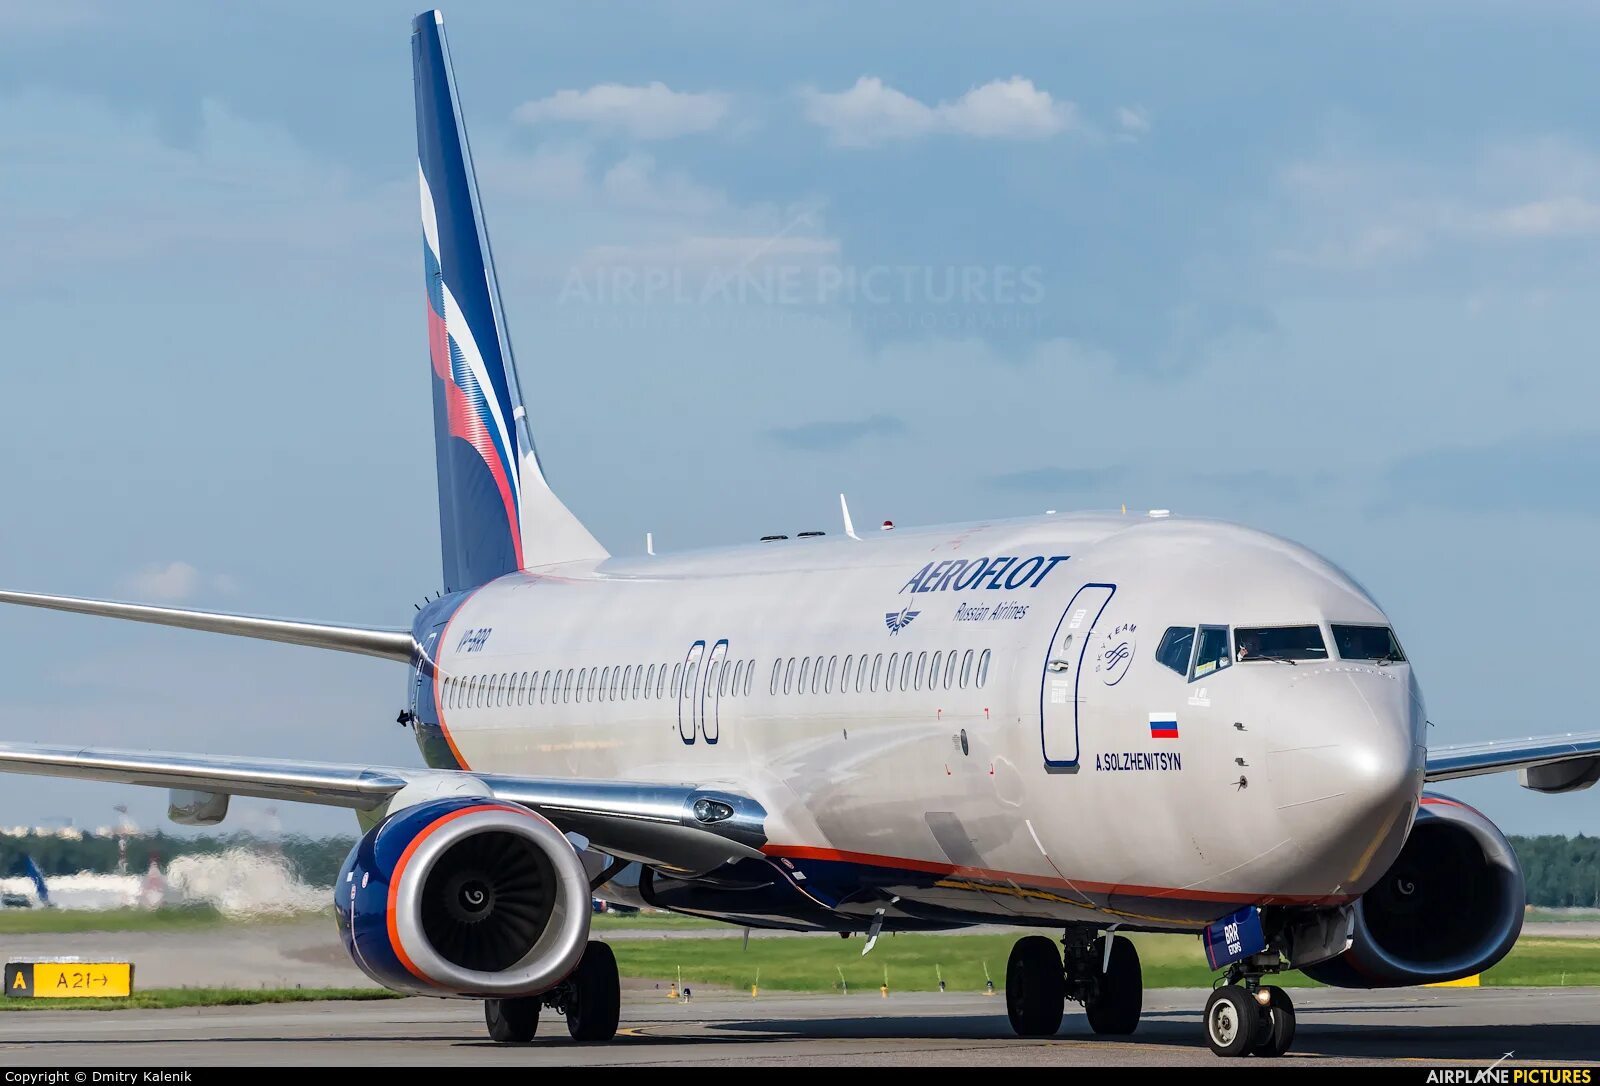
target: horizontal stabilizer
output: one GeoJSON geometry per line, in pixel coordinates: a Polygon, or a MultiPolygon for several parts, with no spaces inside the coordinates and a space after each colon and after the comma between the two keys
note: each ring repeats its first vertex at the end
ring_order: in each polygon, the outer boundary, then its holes
{"type": "Polygon", "coordinates": [[[0,602],[123,619],[369,655],[409,663],[415,647],[411,633],[405,629],[340,626],[281,619],[219,613],[42,594],[0,591],[0,602]]]}

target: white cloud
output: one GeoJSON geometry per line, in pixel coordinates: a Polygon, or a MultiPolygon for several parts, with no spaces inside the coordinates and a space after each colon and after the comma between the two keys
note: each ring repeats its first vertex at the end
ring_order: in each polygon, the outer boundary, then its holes
{"type": "Polygon", "coordinates": [[[1570,195],[1527,202],[1489,212],[1482,217],[1482,224],[1489,232],[1517,238],[1561,237],[1593,234],[1600,230],[1600,201],[1570,195]]]}
{"type": "Polygon", "coordinates": [[[1135,137],[1149,132],[1151,125],[1149,112],[1145,108],[1134,106],[1121,106],[1116,111],[1116,120],[1125,135],[1135,137]]]}
{"type": "Polygon", "coordinates": [[[659,81],[642,86],[607,83],[580,90],[563,89],[548,97],[522,104],[514,111],[513,118],[528,125],[555,122],[579,123],[617,130],[641,140],[660,140],[713,130],[729,116],[730,101],[727,95],[713,92],[699,93],[675,91],[659,81]]]}
{"type": "Polygon", "coordinates": [[[122,583],[123,589],[138,600],[163,603],[175,603],[189,600],[206,590],[226,594],[236,590],[237,584],[233,578],[225,574],[207,574],[187,562],[176,560],[164,565],[149,566],[125,578],[122,583]]]}
{"type": "Polygon", "coordinates": [[[988,139],[1043,139],[1078,126],[1075,104],[1057,99],[1022,76],[993,81],[972,89],[954,101],[943,101],[931,106],[884,83],[878,77],[862,76],[847,90],[829,93],[806,87],[801,93],[807,119],[827,131],[836,145],[862,147],[893,141],[913,139],[936,133],[950,133],[988,139]]]}
{"type": "Polygon", "coordinates": [[[788,263],[816,262],[838,260],[841,243],[833,237],[765,235],[736,236],[732,235],[708,236],[691,235],[665,243],[621,246],[595,246],[586,251],[584,262],[591,265],[610,266],[629,264],[706,268],[727,268],[776,261],[788,263]]]}
{"type": "Polygon", "coordinates": [[[392,228],[393,194],[414,192],[414,175],[404,179],[404,188],[365,182],[312,154],[284,129],[242,117],[222,102],[206,99],[199,104],[199,127],[192,142],[178,146],[162,137],[155,115],[124,112],[100,99],[33,88],[0,99],[0,160],[6,161],[8,199],[0,208],[0,233],[29,258],[0,270],[0,284],[41,290],[54,280],[75,288],[89,272],[131,267],[141,275],[170,262],[217,261],[237,276],[286,258],[304,261],[333,257],[346,267],[352,249],[384,236],[392,228]]]}
{"type": "Polygon", "coordinates": [[[1372,158],[1340,149],[1289,165],[1278,173],[1280,236],[1273,247],[1279,260],[1304,266],[1345,269],[1370,268],[1431,256],[1457,259],[1474,246],[1495,258],[1506,247],[1600,236],[1600,153],[1560,138],[1544,137],[1489,146],[1459,163],[1437,164],[1415,160],[1372,158]]]}
{"type": "Polygon", "coordinates": [[[679,213],[693,216],[705,216],[723,206],[726,201],[722,193],[707,188],[680,171],[659,169],[653,155],[637,153],[628,155],[606,169],[599,182],[601,190],[611,204],[632,210],[679,213]]]}

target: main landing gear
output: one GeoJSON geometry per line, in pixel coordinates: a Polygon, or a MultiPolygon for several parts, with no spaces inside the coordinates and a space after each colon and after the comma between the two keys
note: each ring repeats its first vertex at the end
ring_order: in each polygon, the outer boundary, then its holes
{"type": "Polygon", "coordinates": [[[1071,929],[1062,940],[1064,954],[1045,936],[1030,936],[1020,939],[1013,947],[1007,967],[1006,992],[1008,1016],[1016,1034],[1027,1037],[1050,1036],[1059,1031],[1067,998],[1082,1003],[1094,1033],[1108,1035],[1129,1035],[1137,1028],[1142,1010],[1142,973],[1135,945],[1110,933],[1097,939],[1090,930],[1071,929]]]}
{"type": "Polygon", "coordinates": [[[537,1032],[541,1008],[550,1007],[565,1016],[569,1032],[575,1041],[602,1042],[611,1040],[616,1034],[620,1016],[620,982],[614,953],[606,943],[590,941],[577,967],[571,976],[551,990],[536,996],[485,1000],[485,1018],[491,1040],[506,1043],[524,1043],[532,1040],[537,1032]]]}
{"type": "Polygon", "coordinates": [[[1277,971],[1281,964],[1276,953],[1256,955],[1229,968],[1225,984],[1214,989],[1206,1004],[1204,1019],[1207,1042],[1212,1051],[1219,1056],[1233,1057],[1249,1055],[1276,1057],[1285,1054],[1293,1042],[1296,1022],[1293,1004],[1284,989],[1259,983],[1264,973],[1277,971]]]}

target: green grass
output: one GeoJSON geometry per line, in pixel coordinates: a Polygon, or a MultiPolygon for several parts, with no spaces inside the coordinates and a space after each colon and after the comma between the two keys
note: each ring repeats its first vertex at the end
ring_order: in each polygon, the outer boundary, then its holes
{"type": "Polygon", "coordinates": [[[1482,984],[1495,986],[1600,986],[1600,940],[1534,937],[1520,940],[1507,957],[1483,975],[1482,984]]]}
{"type": "Polygon", "coordinates": [[[154,1009],[337,1000],[368,1000],[402,998],[396,993],[377,988],[233,989],[229,988],[162,988],[136,991],[128,998],[43,999],[27,998],[0,998],[0,1011],[29,1011],[154,1009]]]}
{"type": "MultiPolygon", "coordinates": [[[[841,990],[841,980],[851,992],[877,991],[887,968],[890,991],[934,991],[942,974],[949,991],[983,991],[986,973],[1003,991],[1006,962],[1016,934],[985,935],[904,934],[883,936],[869,956],[861,957],[862,940],[820,936],[751,940],[747,951],[738,939],[618,941],[612,944],[624,976],[665,980],[681,977],[686,983],[746,990],[758,979],[762,989],[824,992],[841,990]]],[[[1520,986],[1600,985],[1600,941],[1534,938],[1524,940],[1482,979],[1485,985],[1520,986]]],[[[1208,987],[1213,980],[1197,938],[1184,936],[1135,935],[1146,987],[1208,987]]],[[[1274,982],[1286,987],[1308,987],[1315,983],[1296,971],[1280,975],[1274,982]]]]}
{"type": "Polygon", "coordinates": [[[1533,908],[1528,911],[1525,918],[1528,922],[1552,923],[1595,922],[1600,921],[1600,908],[1580,909],[1553,909],[1533,908]]]}
{"type": "Polygon", "coordinates": [[[0,911],[0,935],[45,934],[90,932],[131,932],[177,930],[233,925],[291,923],[310,917],[323,916],[332,924],[332,907],[308,912],[268,913],[248,917],[226,916],[207,904],[153,909],[125,908],[101,910],[76,910],[56,908],[15,909],[0,911]]]}
{"type": "Polygon", "coordinates": [[[216,909],[208,906],[153,909],[124,908],[103,910],[73,910],[54,908],[11,909],[0,911],[0,935],[44,933],[69,933],[99,931],[153,931],[216,926],[229,922],[216,909]]]}
{"type": "Polygon", "coordinates": [[[652,913],[626,914],[602,913],[593,915],[591,919],[591,928],[598,932],[632,929],[728,930],[731,926],[727,923],[674,913],[652,913]]]}

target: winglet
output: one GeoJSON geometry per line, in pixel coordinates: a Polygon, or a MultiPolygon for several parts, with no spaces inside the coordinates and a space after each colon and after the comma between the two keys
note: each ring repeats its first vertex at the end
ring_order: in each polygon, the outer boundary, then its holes
{"type": "Polygon", "coordinates": [[[851,516],[845,496],[841,491],[840,496],[841,509],[843,517],[845,533],[849,538],[857,540],[860,538],[854,530],[851,516]]]}

